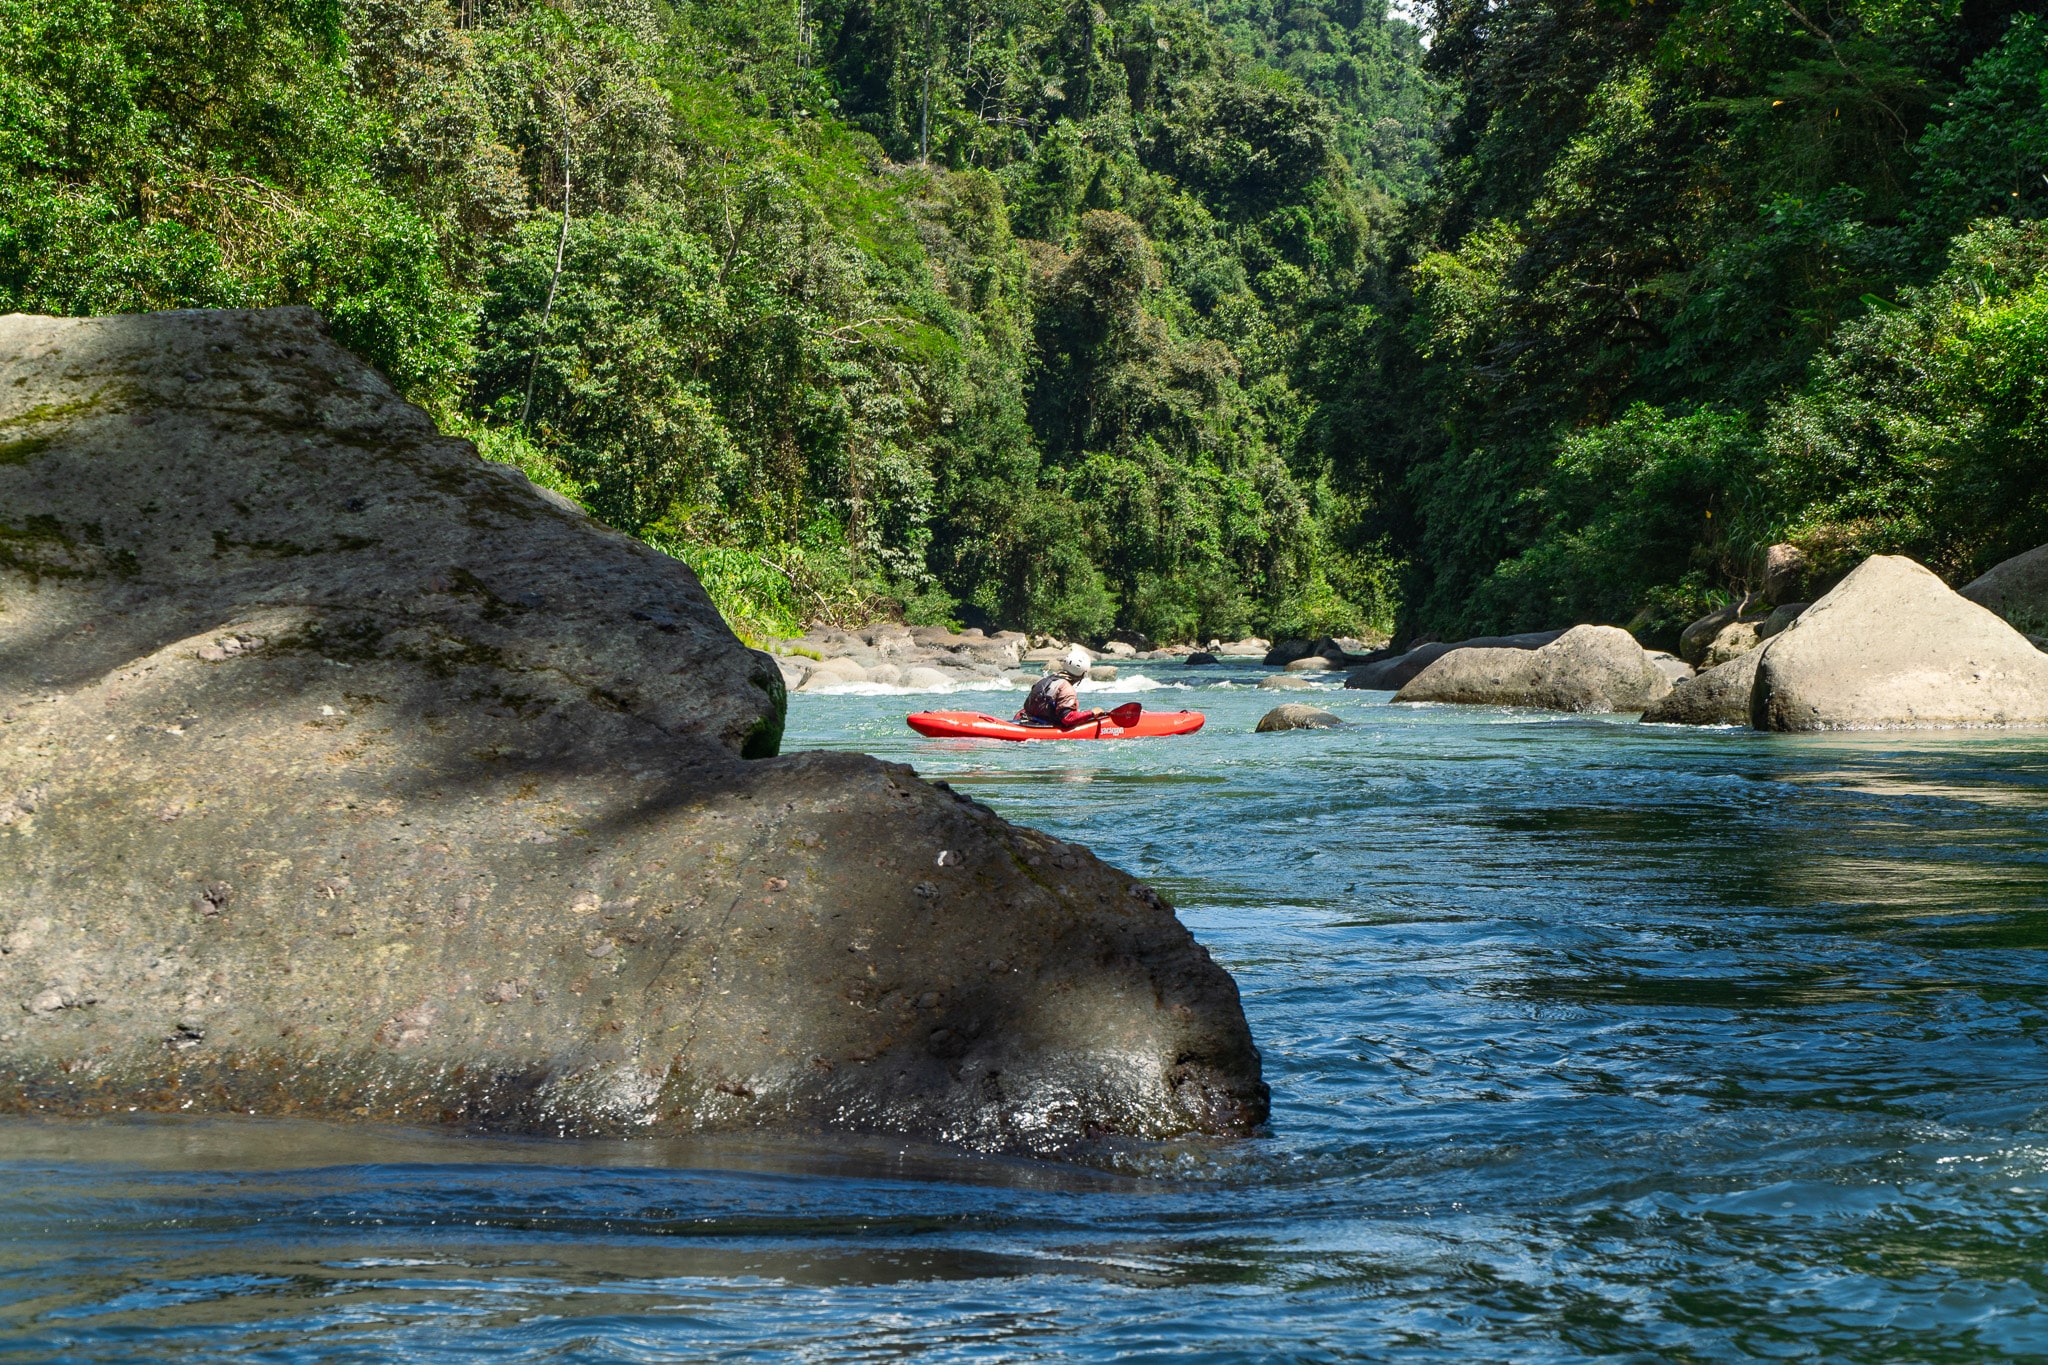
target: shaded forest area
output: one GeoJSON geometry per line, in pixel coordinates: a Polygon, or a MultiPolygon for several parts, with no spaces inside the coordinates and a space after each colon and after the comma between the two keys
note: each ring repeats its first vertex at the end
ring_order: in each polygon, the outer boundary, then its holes
{"type": "Polygon", "coordinates": [[[1439,0],[1423,31],[1367,0],[1212,0],[1208,4],[1027,0],[563,0],[0,0],[0,307],[61,314],[306,302],[446,426],[695,567],[736,626],[757,635],[893,615],[1096,637],[1118,627],[1165,639],[1626,623],[1652,643],[1760,578],[1763,546],[1789,538],[1823,569],[1900,550],[1957,576],[2048,539],[2048,449],[2041,438],[2048,258],[2048,35],[2039,0],[1439,0]]]}

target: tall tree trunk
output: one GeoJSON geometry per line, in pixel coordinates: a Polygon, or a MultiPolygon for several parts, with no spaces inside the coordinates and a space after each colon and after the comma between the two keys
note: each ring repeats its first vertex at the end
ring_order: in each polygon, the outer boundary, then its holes
{"type": "Polygon", "coordinates": [[[556,250],[543,314],[530,357],[529,374],[518,422],[522,429],[526,426],[534,390],[540,348],[546,336],[564,262],[571,207],[571,124],[565,99],[563,148],[564,196],[556,250]]]}
{"type": "Polygon", "coordinates": [[[924,12],[923,73],[920,103],[919,159],[921,163],[928,163],[928,124],[932,61],[932,13],[930,4],[928,0],[924,12]]]}

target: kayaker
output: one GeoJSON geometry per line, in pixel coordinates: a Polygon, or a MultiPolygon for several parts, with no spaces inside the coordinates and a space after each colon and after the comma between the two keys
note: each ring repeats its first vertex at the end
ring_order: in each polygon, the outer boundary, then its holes
{"type": "Polygon", "coordinates": [[[1087,677],[1093,660],[1078,644],[1059,663],[1055,670],[1047,673],[1034,683],[1015,719],[1020,722],[1034,722],[1065,727],[1094,718],[1095,712],[1081,710],[1075,685],[1087,677]]]}

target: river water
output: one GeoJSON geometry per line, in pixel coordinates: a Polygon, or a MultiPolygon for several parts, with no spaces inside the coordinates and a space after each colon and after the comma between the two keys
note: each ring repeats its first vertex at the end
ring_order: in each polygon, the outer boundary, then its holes
{"type": "MultiPolygon", "coordinates": [[[[1103,689],[1105,699],[1208,712],[1200,735],[1136,743],[1010,745],[920,740],[902,726],[903,696],[796,696],[786,747],[854,748],[912,762],[1016,819],[1084,843],[1158,886],[1240,983],[1275,1098],[1271,1136],[1251,1141],[1111,1148],[1090,1166],[993,1159],[881,1140],[552,1143],[243,1119],[0,1126],[0,1360],[513,1361],[1993,1361],[2048,1358],[2048,737],[1776,737],[1480,709],[1393,707],[1371,692],[1276,696],[1244,685],[1258,674],[1156,667],[1153,680],[1205,679],[1197,688],[1103,689]],[[1252,735],[1264,709],[1305,698],[1351,722],[1338,731],[1252,735]]],[[[967,693],[913,702],[1008,712],[1015,694],[967,693]]]]}

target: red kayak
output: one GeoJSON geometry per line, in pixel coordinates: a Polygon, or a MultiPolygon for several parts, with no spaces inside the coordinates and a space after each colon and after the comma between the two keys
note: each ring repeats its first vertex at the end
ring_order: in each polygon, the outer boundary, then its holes
{"type": "Polygon", "coordinates": [[[1051,725],[1024,723],[979,713],[952,711],[915,713],[907,717],[908,726],[927,737],[969,737],[1015,741],[1136,738],[1188,734],[1201,729],[1206,719],[1202,713],[1190,711],[1144,712],[1124,726],[1107,716],[1068,728],[1051,725]]]}

